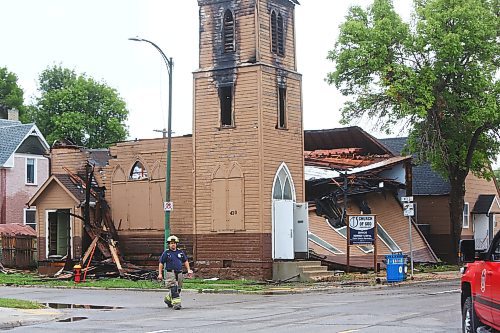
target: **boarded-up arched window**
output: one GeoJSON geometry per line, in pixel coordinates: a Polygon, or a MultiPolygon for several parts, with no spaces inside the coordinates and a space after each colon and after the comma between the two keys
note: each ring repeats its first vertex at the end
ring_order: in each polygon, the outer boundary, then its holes
{"type": "Polygon", "coordinates": [[[121,167],[119,166],[117,166],[114,171],[113,173],[112,180],[114,182],[125,182],[126,180],[125,173],[121,167]]]}
{"type": "Polygon", "coordinates": [[[233,13],[232,14],[231,10],[226,10],[224,14],[223,25],[223,34],[224,48],[224,52],[228,53],[229,52],[233,52],[235,49],[235,25],[233,13]]]}
{"type": "Polygon", "coordinates": [[[211,183],[212,193],[212,231],[233,231],[244,230],[244,178],[240,167],[237,163],[233,163],[227,175],[225,169],[222,165],[219,165],[213,174],[211,183]]]}
{"type": "Polygon", "coordinates": [[[230,171],[227,183],[228,191],[227,190],[228,196],[227,200],[228,206],[227,212],[228,214],[228,229],[233,230],[244,230],[244,179],[243,174],[239,165],[234,163],[230,171]]]}
{"type": "Polygon", "coordinates": [[[214,173],[213,173],[211,185],[212,203],[212,231],[222,231],[227,229],[226,214],[226,199],[227,195],[226,190],[226,178],[223,165],[219,165],[214,173]]]}

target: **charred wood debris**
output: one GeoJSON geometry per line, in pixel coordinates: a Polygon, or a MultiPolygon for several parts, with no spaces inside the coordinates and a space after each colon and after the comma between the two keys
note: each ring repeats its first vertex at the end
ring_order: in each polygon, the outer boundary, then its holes
{"type": "Polygon", "coordinates": [[[371,209],[367,200],[367,193],[381,193],[385,196],[390,195],[396,196],[399,189],[406,189],[405,185],[393,179],[383,177],[379,174],[387,168],[384,167],[353,173],[353,169],[370,165],[388,159],[389,155],[375,155],[365,154],[362,148],[348,148],[342,149],[304,151],[305,165],[339,172],[339,176],[334,178],[310,179],[305,182],[306,199],[310,207],[315,208],[316,214],[327,219],[330,225],[335,228],[346,226],[346,212],[347,202],[350,201],[357,206],[364,214],[371,214],[371,209]]]}
{"type": "Polygon", "coordinates": [[[65,170],[75,185],[85,191],[85,200],[83,204],[84,217],[72,214],[72,216],[83,221],[84,231],[91,241],[85,252],[84,252],[79,261],[71,258],[72,249],[68,243],[68,253],[65,257],[65,265],[53,277],[60,280],[74,279],[74,265],[78,263],[81,267],[81,276],[82,282],[88,279],[94,279],[120,277],[135,280],[156,280],[157,271],[140,267],[125,261],[120,250],[118,234],[111,216],[110,208],[104,197],[104,187],[99,186],[94,178],[94,166],[88,163],[86,166],[86,171],[85,175],[78,175],[65,168],[65,170]],[[91,218],[90,210],[91,202],[96,204],[93,210],[93,218],[91,218]]]}

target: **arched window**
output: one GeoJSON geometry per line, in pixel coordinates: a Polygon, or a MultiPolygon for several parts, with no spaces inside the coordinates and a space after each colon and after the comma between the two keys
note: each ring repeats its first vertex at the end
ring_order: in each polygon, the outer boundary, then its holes
{"type": "Polygon", "coordinates": [[[291,179],[288,171],[283,165],[275,178],[275,182],[273,190],[273,199],[280,200],[294,200],[293,190],[292,185],[291,179]]]}
{"type": "Polygon", "coordinates": [[[277,13],[273,9],[271,12],[271,51],[276,54],[280,56],[284,56],[284,22],[283,17],[281,13],[277,13]]]}
{"type": "Polygon", "coordinates": [[[276,12],[273,10],[271,13],[271,49],[273,53],[277,53],[277,42],[278,38],[277,29],[277,21],[276,12]]]}
{"type": "Polygon", "coordinates": [[[277,54],[281,56],[285,55],[284,54],[284,29],[283,18],[281,14],[278,14],[277,21],[277,54]]]}
{"type": "Polygon", "coordinates": [[[234,44],[235,36],[235,24],[233,14],[230,10],[226,10],[224,14],[223,25],[223,30],[224,52],[226,53],[233,52],[235,49],[235,42],[234,44]]]}
{"type": "Polygon", "coordinates": [[[130,173],[129,178],[129,179],[134,180],[139,180],[146,179],[148,178],[148,174],[147,171],[143,165],[140,161],[137,161],[133,166],[130,173]]]}

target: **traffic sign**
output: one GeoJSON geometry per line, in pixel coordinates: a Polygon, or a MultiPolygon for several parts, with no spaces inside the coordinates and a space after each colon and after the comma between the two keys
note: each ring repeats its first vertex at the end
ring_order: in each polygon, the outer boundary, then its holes
{"type": "Polygon", "coordinates": [[[408,196],[406,197],[401,197],[401,201],[404,203],[408,203],[413,202],[413,196],[408,196]]]}
{"type": "Polygon", "coordinates": [[[405,203],[403,204],[404,212],[404,216],[414,216],[414,204],[412,203],[405,203]]]}
{"type": "Polygon", "coordinates": [[[172,211],[173,209],[173,202],[171,201],[169,202],[164,202],[164,211],[172,211]]]}

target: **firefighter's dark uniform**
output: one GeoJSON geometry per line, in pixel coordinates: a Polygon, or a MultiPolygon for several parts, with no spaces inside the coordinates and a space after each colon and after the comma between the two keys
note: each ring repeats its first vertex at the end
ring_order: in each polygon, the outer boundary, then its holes
{"type": "Polygon", "coordinates": [[[182,286],[183,276],[182,269],[184,264],[187,260],[187,257],[183,251],[178,249],[174,251],[167,249],[162,254],[159,260],[159,262],[163,264],[165,268],[165,286],[169,289],[169,293],[164,300],[166,304],[170,307],[174,307],[174,309],[181,309],[181,303],[180,294],[182,286]]]}

